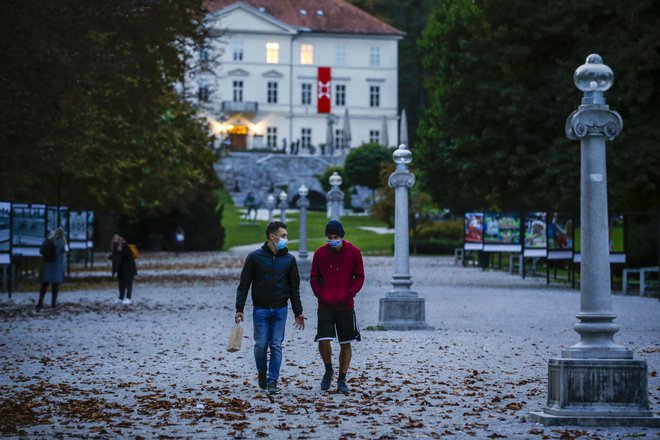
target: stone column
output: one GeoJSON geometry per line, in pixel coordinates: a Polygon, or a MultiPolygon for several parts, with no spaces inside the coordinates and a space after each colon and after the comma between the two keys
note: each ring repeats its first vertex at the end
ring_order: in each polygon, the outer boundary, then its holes
{"type": "Polygon", "coordinates": [[[330,216],[331,220],[335,220],[340,221],[341,213],[341,206],[343,202],[344,198],[344,193],[340,190],[340,186],[343,180],[340,175],[336,171],[330,176],[329,181],[331,188],[327,195],[327,199],[330,205],[330,216]]]}
{"type": "Polygon", "coordinates": [[[268,223],[272,222],[274,217],[273,212],[276,206],[276,201],[275,197],[271,194],[270,193],[267,197],[266,202],[266,207],[268,210],[268,223]]]}
{"type": "Polygon", "coordinates": [[[660,418],[654,418],[649,406],[646,361],[633,359],[633,352],[615,343],[612,336],[620,329],[613,321],[616,317],[612,309],[610,281],[608,217],[605,141],[613,139],[621,132],[623,125],[620,115],[607,106],[603,93],[613,85],[613,71],[603,63],[600,55],[592,54],[587,57],[586,63],[578,68],[574,75],[575,86],[584,93],[581,106],[568,117],[566,124],[567,138],[581,141],[581,306],[574,329],[581,337],[579,342],[561,352],[561,358],[549,360],[549,373],[547,406],[540,412],[532,412],[532,419],[547,425],[616,426],[660,426],[660,418]]]}
{"type": "Polygon", "coordinates": [[[394,153],[393,157],[397,167],[395,171],[389,178],[388,183],[390,187],[395,188],[395,245],[394,252],[395,268],[392,280],[393,289],[387,293],[385,298],[380,298],[379,311],[379,325],[389,330],[429,330],[433,328],[425,323],[425,300],[419,297],[417,293],[411,290],[412,281],[409,269],[409,237],[408,214],[408,189],[415,184],[415,176],[408,171],[407,164],[412,161],[412,154],[403,143],[394,153]]]}
{"type": "Polygon", "coordinates": [[[307,199],[308,189],[305,185],[301,185],[298,191],[299,196],[300,196],[296,204],[300,211],[300,234],[299,236],[300,242],[297,262],[300,276],[303,279],[309,279],[311,268],[311,262],[308,257],[307,244],[307,222],[306,211],[310,204],[309,200],[307,199]]]}
{"type": "Polygon", "coordinates": [[[280,195],[279,193],[279,198],[280,202],[278,208],[279,206],[280,212],[280,221],[284,223],[286,222],[286,209],[288,208],[288,204],[287,202],[288,196],[286,192],[285,191],[281,191],[280,195]]]}

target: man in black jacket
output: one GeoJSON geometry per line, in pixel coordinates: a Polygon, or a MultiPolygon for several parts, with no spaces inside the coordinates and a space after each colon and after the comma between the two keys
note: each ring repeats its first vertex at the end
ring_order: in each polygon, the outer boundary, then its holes
{"type": "Polygon", "coordinates": [[[304,322],[306,318],[303,313],[299,290],[300,282],[296,261],[286,248],[288,234],[286,224],[281,222],[271,222],[266,229],[267,242],[261,247],[248,255],[241,273],[240,282],[237,289],[235,323],[241,323],[244,319],[244,308],[250,286],[252,286],[253,318],[255,346],[254,352],[259,378],[259,387],[275,395],[278,391],[277,386],[282,358],[282,344],[284,337],[287,314],[287,305],[290,298],[295,318],[295,327],[300,330],[304,329],[304,322]],[[267,352],[270,348],[270,363],[267,362],[267,352]]]}

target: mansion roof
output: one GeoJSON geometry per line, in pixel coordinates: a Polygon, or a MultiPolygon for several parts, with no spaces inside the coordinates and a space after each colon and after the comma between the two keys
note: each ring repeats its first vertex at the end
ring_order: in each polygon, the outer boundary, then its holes
{"type": "Polygon", "coordinates": [[[331,33],[366,34],[374,34],[404,36],[403,32],[360,9],[344,0],[206,0],[205,4],[209,12],[215,12],[238,3],[243,3],[296,29],[314,32],[331,33]]]}

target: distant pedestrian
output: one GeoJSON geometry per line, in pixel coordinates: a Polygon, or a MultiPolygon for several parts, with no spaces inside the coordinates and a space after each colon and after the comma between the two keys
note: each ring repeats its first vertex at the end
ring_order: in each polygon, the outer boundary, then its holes
{"type": "Polygon", "coordinates": [[[118,284],[119,296],[115,303],[117,304],[122,303],[129,306],[132,302],[132,297],[133,281],[137,273],[135,258],[131,248],[124,238],[117,234],[113,235],[111,259],[112,259],[112,267],[113,277],[116,273],[118,284]]]}
{"type": "Polygon", "coordinates": [[[235,323],[241,323],[244,319],[244,308],[250,288],[253,305],[254,353],[258,376],[258,384],[261,389],[267,389],[269,394],[278,394],[277,386],[282,359],[282,343],[284,338],[287,315],[287,306],[289,299],[295,316],[295,328],[302,330],[305,323],[299,290],[300,282],[297,264],[294,256],[288,253],[286,246],[288,241],[287,225],[277,221],[269,223],[266,229],[266,241],[262,247],[248,254],[242,270],[236,296],[236,306],[235,323]]]}
{"type": "Polygon", "coordinates": [[[333,376],[331,340],[337,339],[340,345],[339,362],[339,373],[337,385],[337,392],[345,394],[350,391],[347,385],[346,378],[352,355],[351,342],[361,340],[354,309],[354,298],[362,287],[365,279],[361,250],[344,239],[345,233],[343,226],[339,221],[333,220],[327,223],[325,231],[327,243],[316,250],[313,257],[310,279],[310,283],[314,294],[318,299],[318,321],[316,339],[320,355],[325,365],[325,371],[321,384],[321,390],[329,390],[333,376]]]}
{"type": "Polygon", "coordinates": [[[52,289],[51,304],[54,309],[57,305],[57,298],[60,284],[64,282],[65,265],[64,260],[65,255],[68,251],[68,246],[62,228],[56,228],[50,237],[44,241],[40,250],[43,260],[42,269],[40,275],[42,284],[40,289],[38,302],[35,308],[40,309],[43,307],[43,302],[50,283],[52,289]]]}
{"type": "Polygon", "coordinates": [[[185,238],[184,232],[182,228],[178,226],[175,231],[174,242],[175,252],[177,256],[184,250],[185,238]]]}

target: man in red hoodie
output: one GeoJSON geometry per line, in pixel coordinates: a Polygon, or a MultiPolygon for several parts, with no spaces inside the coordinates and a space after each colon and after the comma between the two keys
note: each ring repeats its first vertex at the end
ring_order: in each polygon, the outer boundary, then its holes
{"type": "Polygon", "coordinates": [[[346,383],[346,376],[352,356],[351,342],[361,339],[354,311],[354,298],[364,284],[364,271],[361,250],[343,238],[345,234],[342,224],[338,221],[332,219],[326,226],[325,233],[328,243],[316,250],[313,257],[310,282],[314,294],[318,299],[318,322],[316,340],[319,344],[319,352],[325,365],[325,371],[321,384],[321,390],[329,390],[333,376],[331,340],[337,339],[340,345],[339,364],[339,374],[336,391],[345,394],[350,391],[346,383]]]}

